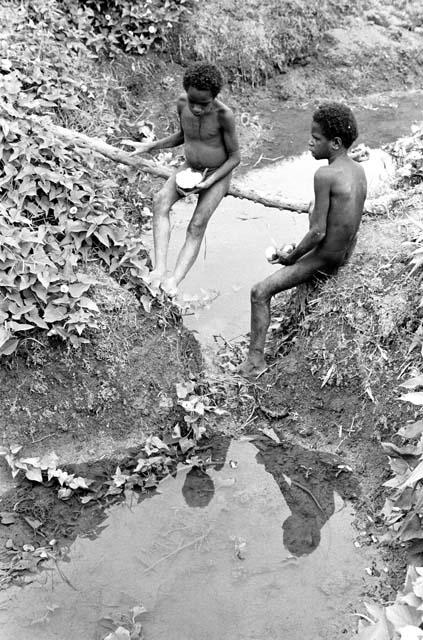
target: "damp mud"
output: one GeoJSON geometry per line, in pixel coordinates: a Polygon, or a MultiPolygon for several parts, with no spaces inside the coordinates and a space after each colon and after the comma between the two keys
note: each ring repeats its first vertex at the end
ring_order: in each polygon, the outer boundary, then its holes
{"type": "Polygon", "coordinates": [[[220,439],[218,451],[212,447],[202,456],[209,462],[203,467],[181,467],[174,477],[167,477],[149,498],[140,500],[135,492],[126,492],[125,501],[110,508],[96,536],[79,536],[70,547],[67,561],[49,565],[25,588],[13,586],[0,594],[0,637],[24,640],[89,638],[102,639],[114,628],[115,621],[135,607],[145,609],[140,618],[146,640],[169,638],[176,640],[261,639],[282,637],[288,640],[336,640],[351,627],[352,615],[366,587],[369,558],[366,550],[355,545],[356,532],[352,527],[353,513],[350,501],[360,492],[357,482],[341,465],[341,459],[333,455],[275,443],[263,437],[251,441],[220,439]]]}

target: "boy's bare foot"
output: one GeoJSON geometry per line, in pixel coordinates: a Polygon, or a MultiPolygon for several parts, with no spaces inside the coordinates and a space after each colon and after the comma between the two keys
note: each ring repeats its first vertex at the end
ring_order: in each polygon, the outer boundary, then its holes
{"type": "Polygon", "coordinates": [[[172,276],[167,278],[161,283],[161,289],[171,298],[177,297],[176,296],[178,291],[177,286],[176,279],[172,276]]]}
{"type": "Polygon", "coordinates": [[[164,274],[161,272],[157,270],[151,270],[148,276],[149,283],[156,287],[160,285],[164,278],[164,274]]]}
{"type": "Polygon", "coordinates": [[[152,295],[158,295],[160,291],[161,282],[165,276],[159,272],[155,270],[151,270],[146,279],[147,284],[152,295]]]}
{"type": "Polygon", "coordinates": [[[256,378],[266,370],[266,364],[263,358],[263,362],[256,362],[258,363],[252,361],[248,358],[245,362],[240,365],[237,370],[237,373],[242,376],[251,379],[256,378]]]}

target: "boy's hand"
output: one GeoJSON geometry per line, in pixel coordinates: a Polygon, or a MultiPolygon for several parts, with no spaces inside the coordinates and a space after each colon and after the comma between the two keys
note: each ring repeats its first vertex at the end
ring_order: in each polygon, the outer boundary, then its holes
{"type": "Polygon", "coordinates": [[[130,140],[122,140],[122,144],[136,148],[134,151],[130,152],[130,156],[140,155],[145,153],[149,153],[154,147],[154,142],[142,142],[142,143],[130,140]]]}
{"type": "Polygon", "coordinates": [[[199,191],[203,191],[209,189],[212,185],[213,184],[210,179],[205,179],[197,185],[196,186],[194,191],[196,192],[199,191]]]}
{"type": "Polygon", "coordinates": [[[273,261],[270,262],[273,264],[280,264],[284,266],[288,266],[292,265],[296,261],[292,258],[292,254],[295,248],[295,244],[285,245],[285,246],[278,250],[277,255],[273,261]]]}

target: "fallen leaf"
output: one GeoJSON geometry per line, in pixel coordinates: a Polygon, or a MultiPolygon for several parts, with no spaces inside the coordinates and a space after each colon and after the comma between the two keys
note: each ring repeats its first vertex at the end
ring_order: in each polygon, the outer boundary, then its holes
{"type": "Polygon", "coordinates": [[[333,372],[335,368],[335,364],[332,364],[331,366],[324,377],[323,382],[322,380],[321,388],[323,388],[328,382],[331,377],[333,372]]]}
{"type": "Polygon", "coordinates": [[[151,312],[152,304],[153,299],[144,294],[145,295],[142,295],[140,299],[143,307],[147,314],[151,312]]]}
{"type": "Polygon", "coordinates": [[[177,396],[179,399],[183,399],[187,397],[187,395],[188,395],[194,391],[195,386],[193,382],[191,381],[186,381],[188,382],[178,383],[176,385],[176,390],[177,396]]]}
{"type": "Polygon", "coordinates": [[[279,438],[275,432],[273,428],[265,427],[261,429],[260,429],[264,435],[265,435],[271,439],[275,442],[279,444],[281,442],[279,438]]]}
{"type": "Polygon", "coordinates": [[[36,558],[30,557],[32,558],[22,559],[20,560],[12,566],[13,571],[32,571],[32,572],[36,571],[38,563],[40,562],[41,558],[36,558]]]}
{"type": "Polygon", "coordinates": [[[7,526],[15,523],[16,521],[16,514],[12,512],[11,512],[4,511],[0,512],[0,523],[7,526]]]}
{"type": "Polygon", "coordinates": [[[130,637],[130,632],[126,629],[125,628],[120,626],[111,633],[107,635],[107,637],[103,639],[106,640],[131,640],[130,637]]]}
{"type": "Polygon", "coordinates": [[[22,448],[22,445],[12,445],[10,448],[10,453],[11,451],[12,455],[17,455],[22,448]]]}
{"type": "Polygon", "coordinates": [[[92,484],[93,480],[88,480],[82,477],[78,477],[80,476],[74,478],[67,483],[69,487],[70,488],[75,490],[76,489],[80,488],[84,489],[88,489],[90,484],[92,484]]]}
{"type": "Polygon", "coordinates": [[[120,467],[118,466],[115,473],[112,477],[114,486],[116,487],[120,487],[124,485],[129,477],[129,475],[123,474],[121,471],[120,467]]]}
{"type": "Polygon", "coordinates": [[[195,441],[189,438],[185,437],[180,439],[178,444],[179,444],[182,453],[184,454],[195,446],[195,441]]]}
{"type": "Polygon", "coordinates": [[[23,516],[24,520],[29,524],[29,526],[35,530],[42,526],[42,522],[36,519],[31,518],[27,516],[23,516]]]}
{"type": "Polygon", "coordinates": [[[41,469],[36,467],[31,467],[33,468],[28,469],[25,473],[26,478],[29,480],[41,483],[43,482],[42,474],[41,469]]]}
{"type": "Polygon", "coordinates": [[[399,399],[405,401],[410,402],[415,405],[419,405],[417,406],[423,405],[423,392],[414,392],[402,395],[399,399]]]}
{"type": "Polygon", "coordinates": [[[409,486],[413,486],[415,484],[420,480],[423,478],[423,462],[420,462],[415,468],[411,474],[406,481],[402,484],[400,488],[403,489],[409,486]]]}
{"type": "Polygon", "coordinates": [[[59,499],[65,500],[70,498],[73,492],[72,491],[70,488],[62,488],[58,490],[58,494],[57,494],[59,499]]]}
{"type": "Polygon", "coordinates": [[[174,428],[172,432],[173,439],[174,438],[180,438],[181,436],[181,430],[179,424],[177,423],[174,428]]]}
{"type": "Polygon", "coordinates": [[[130,612],[131,612],[132,616],[132,621],[135,623],[138,616],[139,616],[147,612],[147,610],[144,606],[140,605],[133,607],[130,612]]]}
{"type": "Polygon", "coordinates": [[[282,475],[285,481],[288,485],[290,488],[292,485],[292,481],[290,477],[283,473],[282,474],[282,475]]]}
{"type": "Polygon", "coordinates": [[[390,442],[382,442],[381,444],[383,449],[388,455],[393,456],[420,456],[422,453],[422,446],[419,444],[418,446],[412,445],[405,446],[403,447],[399,447],[390,442]]]}
{"type": "Polygon", "coordinates": [[[419,375],[404,382],[399,385],[400,386],[407,389],[415,389],[419,387],[423,387],[423,375],[419,375]]]}
{"type": "Polygon", "coordinates": [[[423,419],[413,423],[405,426],[400,429],[397,434],[407,439],[412,439],[420,436],[423,432],[423,419]]]}

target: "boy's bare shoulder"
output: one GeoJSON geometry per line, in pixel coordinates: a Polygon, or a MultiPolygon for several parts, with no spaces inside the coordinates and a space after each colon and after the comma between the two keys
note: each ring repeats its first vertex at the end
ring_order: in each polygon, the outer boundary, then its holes
{"type": "Polygon", "coordinates": [[[351,159],[357,173],[358,174],[364,177],[366,176],[364,168],[361,163],[351,159]]]}
{"type": "Polygon", "coordinates": [[[176,101],[178,112],[179,113],[181,112],[184,107],[187,103],[187,95],[184,91],[184,93],[180,94],[176,101]]]}
{"type": "Polygon", "coordinates": [[[216,109],[219,121],[223,123],[228,122],[234,122],[235,118],[234,113],[231,108],[226,105],[222,102],[216,99],[216,109]]]}
{"type": "Polygon", "coordinates": [[[326,166],[323,166],[318,168],[315,173],[314,178],[315,184],[323,184],[331,181],[334,171],[330,164],[326,166]]]}

